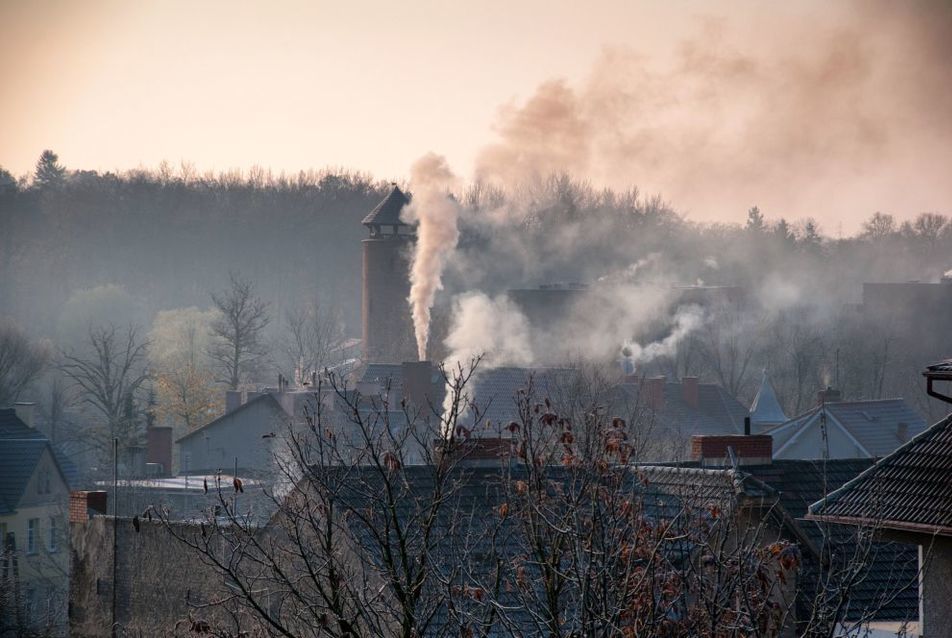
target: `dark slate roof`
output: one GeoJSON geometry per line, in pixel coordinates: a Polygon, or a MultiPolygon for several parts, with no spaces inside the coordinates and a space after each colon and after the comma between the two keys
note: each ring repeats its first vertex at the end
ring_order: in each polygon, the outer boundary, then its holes
{"type": "Polygon", "coordinates": [[[179,438],[175,442],[180,443],[204,431],[209,428],[217,428],[226,423],[236,414],[246,409],[253,404],[257,404],[260,402],[265,402],[273,409],[281,413],[286,413],[276,398],[270,392],[265,392],[248,401],[230,412],[224,414],[216,419],[197,429],[179,438]]]}
{"type": "MultiPolygon", "coordinates": [[[[914,546],[883,540],[872,545],[870,552],[867,572],[853,586],[847,617],[852,618],[875,609],[875,620],[914,620],[918,613],[918,592],[915,586],[918,576],[917,550],[914,546]]],[[[811,504],[855,478],[874,464],[873,458],[854,459],[808,460],[775,460],[769,465],[743,466],[743,471],[749,473],[779,492],[781,507],[795,519],[803,519],[811,504]]],[[[817,550],[855,543],[855,531],[838,525],[822,525],[812,521],[800,520],[798,524],[817,550]]],[[[809,601],[804,600],[804,614],[809,601]]],[[[833,553],[850,555],[849,551],[833,553]]],[[[808,567],[815,569],[815,563],[808,567]]]]}
{"type": "Polygon", "coordinates": [[[410,197],[402,192],[400,188],[394,185],[392,189],[384,199],[362,220],[362,224],[367,225],[406,225],[400,218],[400,214],[404,206],[410,202],[410,197]]]}
{"type": "Polygon", "coordinates": [[[0,408],[0,438],[20,438],[24,439],[33,438],[45,439],[44,435],[36,429],[31,428],[18,417],[14,408],[0,408]]]}
{"type": "Polygon", "coordinates": [[[941,535],[952,536],[952,419],[950,415],[913,439],[825,498],[810,506],[810,516],[815,519],[854,524],[874,524],[886,528],[941,535]]]}
{"type": "MultiPolygon", "coordinates": [[[[898,427],[901,423],[906,425],[906,436],[913,437],[926,430],[927,424],[921,415],[901,398],[865,401],[845,401],[827,402],[813,408],[771,431],[775,441],[775,452],[779,451],[802,427],[811,427],[823,413],[830,420],[839,425],[865,448],[872,457],[882,457],[892,452],[905,441],[900,436],[898,427]]],[[[818,449],[817,456],[821,456],[818,449]]]]}
{"type": "MultiPolygon", "coordinates": [[[[426,465],[406,466],[400,470],[402,480],[393,484],[400,491],[394,496],[398,518],[412,552],[418,551],[426,543],[435,568],[442,573],[440,582],[486,583],[495,565],[508,565],[518,558],[531,555],[519,517],[511,517],[500,522],[498,507],[511,498],[506,483],[527,478],[524,467],[519,465],[486,467],[461,464],[449,480],[454,486],[450,495],[444,495],[439,516],[429,536],[424,538],[420,521],[428,514],[435,476],[434,467],[426,465]]],[[[706,512],[711,504],[720,503],[724,512],[741,496],[773,499],[775,493],[757,480],[732,470],[645,466],[629,468],[620,489],[640,494],[644,515],[649,520],[666,520],[681,524],[694,518],[682,512],[706,512]]],[[[360,559],[379,568],[380,552],[379,539],[370,530],[382,528],[378,517],[388,516],[389,508],[374,507],[383,494],[380,473],[371,467],[341,469],[338,497],[355,515],[346,518],[358,547],[360,559]],[[371,529],[367,520],[375,520],[371,529]]],[[[451,635],[451,613],[444,607],[428,609],[421,617],[433,614],[434,621],[425,635],[451,635]]],[[[551,466],[546,471],[547,484],[557,493],[573,484],[573,471],[561,466],[551,466]]],[[[511,603],[516,622],[527,631],[516,635],[538,635],[533,631],[534,621],[529,616],[521,617],[519,599],[500,592],[501,601],[511,603]]],[[[675,542],[664,550],[672,556],[684,556],[691,550],[681,542],[675,542]]],[[[423,597],[435,606],[445,606],[445,597],[423,597]]],[[[487,635],[512,636],[510,629],[493,629],[487,635]]]]}
{"type": "MultiPolygon", "coordinates": [[[[819,577],[821,555],[834,562],[836,571],[845,574],[844,563],[853,558],[856,541],[855,530],[843,525],[819,523],[804,519],[811,504],[856,477],[875,463],[871,458],[852,458],[823,461],[775,459],[771,464],[740,466],[735,480],[741,481],[754,479],[777,495],[779,507],[791,520],[799,537],[807,542],[804,553],[805,559],[800,579],[802,590],[798,598],[798,619],[809,618],[819,577]]],[[[918,593],[916,585],[918,576],[917,550],[915,546],[889,541],[877,541],[868,549],[866,570],[851,587],[850,598],[844,611],[846,619],[855,620],[864,618],[880,621],[916,620],[918,612],[918,593]]],[[[676,464],[682,468],[696,467],[695,461],[676,464]]]]}
{"type": "Polygon", "coordinates": [[[0,409],[0,514],[14,511],[44,449],[49,448],[64,480],[70,489],[79,486],[79,470],[58,447],[51,445],[48,439],[39,431],[30,427],[17,417],[14,408],[0,409]]]}
{"type": "Polygon", "coordinates": [[[880,457],[890,453],[899,445],[906,442],[897,435],[897,426],[902,423],[907,424],[909,438],[915,436],[927,429],[926,420],[902,399],[886,399],[873,401],[837,402],[825,404],[826,409],[875,457],[880,457]]]}
{"type": "Polygon", "coordinates": [[[16,511],[17,506],[43,452],[49,445],[45,438],[20,439],[4,438],[0,443],[0,513],[11,513],[16,511]]]}
{"type": "MultiPolygon", "coordinates": [[[[708,383],[698,383],[698,404],[696,408],[690,405],[684,398],[683,383],[665,383],[664,392],[664,402],[661,409],[652,413],[657,422],[655,429],[679,435],[689,442],[690,436],[695,434],[704,435],[743,434],[743,422],[748,413],[746,408],[720,386],[708,383]]],[[[625,396],[622,400],[630,406],[638,405],[643,410],[647,409],[645,401],[640,398],[641,389],[638,383],[628,383],[619,385],[619,389],[625,396]]]]}

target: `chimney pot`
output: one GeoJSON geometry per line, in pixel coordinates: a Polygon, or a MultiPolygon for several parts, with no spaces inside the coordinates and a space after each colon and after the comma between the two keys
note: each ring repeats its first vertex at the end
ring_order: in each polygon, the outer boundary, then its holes
{"type": "Polygon", "coordinates": [[[841,392],[828,386],[825,390],[822,390],[817,393],[817,404],[820,405],[827,403],[839,402],[842,398],[841,392]]]}

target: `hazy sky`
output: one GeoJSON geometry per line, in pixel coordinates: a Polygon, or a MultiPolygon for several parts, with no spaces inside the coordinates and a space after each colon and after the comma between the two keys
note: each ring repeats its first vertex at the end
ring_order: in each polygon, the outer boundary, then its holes
{"type": "MultiPolygon", "coordinates": [[[[885,133],[856,147],[853,140],[908,116],[913,104],[871,115],[860,124],[807,136],[808,154],[792,148],[798,162],[765,172],[727,157],[743,155],[750,137],[764,138],[762,112],[775,113],[779,107],[762,92],[799,94],[783,124],[785,133],[752,145],[759,153],[784,154],[802,138],[789,132],[806,117],[826,120],[849,119],[849,104],[833,112],[813,97],[818,74],[827,83],[827,61],[844,57],[838,52],[817,54],[818,68],[809,56],[821,43],[801,34],[852,20],[862,2],[831,8],[812,0],[789,3],[737,0],[720,2],[656,1],[555,2],[551,0],[260,2],[69,2],[0,0],[0,165],[18,174],[27,173],[44,147],[54,149],[68,168],[111,170],[188,160],[201,171],[266,166],[277,171],[339,166],[368,171],[380,178],[406,178],[411,163],[428,150],[444,154],[457,172],[470,179],[475,171],[507,180],[542,153],[564,158],[551,165],[615,187],[632,183],[662,193],[696,219],[743,219],[747,205],[758,203],[776,215],[817,216],[830,234],[880,208],[905,218],[923,210],[950,210],[948,127],[921,137],[934,145],[919,153],[918,142],[892,147],[885,133]],[[739,111],[720,94],[730,81],[694,68],[684,81],[685,59],[697,60],[697,51],[725,53],[733,79],[738,65],[748,73],[737,98],[739,111]],[[773,48],[794,59],[806,54],[807,90],[762,78],[789,64],[776,54],[760,67],[757,51],[773,48]],[[551,149],[561,139],[531,117],[540,98],[544,107],[554,104],[569,145],[551,149]],[[550,99],[553,78],[566,80],[555,102],[550,99]],[[848,200],[821,212],[817,206],[831,197],[848,200]],[[889,153],[874,164],[856,157],[889,153]],[[711,108],[724,109],[728,109],[711,125],[711,108]],[[833,155],[838,175],[823,163],[833,155]],[[838,172],[843,163],[853,165],[844,177],[838,172]],[[817,139],[834,139],[829,149],[817,139]]],[[[866,85],[844,95],[836,79],[832,99],[872,101],[866,85]]],[[[876,31],[877,22],[860,21],[858,32],[876,31]]],[[[846,71],[872,77],[867,63],[846,71]]],[[[889,37],[916,39],[915,27],[889,37]]],[[[880,57],[896,47],[890,46],[869,51],[880,57]]]]}

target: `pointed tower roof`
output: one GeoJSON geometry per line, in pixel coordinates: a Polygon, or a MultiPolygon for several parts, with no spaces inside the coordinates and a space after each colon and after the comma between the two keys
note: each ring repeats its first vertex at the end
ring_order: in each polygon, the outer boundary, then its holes
{"type": "Polygon", "coordinates": [[[362,224],[368,226],[407,226],[400,218],[400,214],[404,206],[410,202],[410,197],[402,192],[400,188],[394,184],[389,194],[362,220],[362,224]]]}
{"type": "Polygon", "coordinates": [[[765,368],[763,372],[762,383],[754,399],[750,409],[751,422],[754,424],[767,425],[776,425],[786,422],[788,419],[780,405],[765,368]]]}

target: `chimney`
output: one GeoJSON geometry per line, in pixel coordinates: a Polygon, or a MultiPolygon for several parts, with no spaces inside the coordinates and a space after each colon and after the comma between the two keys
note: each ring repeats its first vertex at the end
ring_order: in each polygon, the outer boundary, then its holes
{"type": "Polygon", "coordinates": [[[75,491],[70,493],[69,511],[68,516],[70,523],[83,523],[89,520],[91,513],[105,515],[107,512],[107,492],[103,491],[75,491]]]}
{"type": "Polygon", "coordinates": [[[433,372],[433,365],[428,361],[403,362],[402,367],[402,385],[403,397],[409,404],[413,404],[419,409],[427,406],[429,401],[435,400],[432,376],[433,372]]]}
{"type": "Polygon", "coordinates": [[[693,409],[698,409],[699,405],[699,380],[697,376],[682,377],[682,385],[683,399],[686,404],[693,409]]]}
{"type": "Polygon", "coordinates": [[[691,451],[692,459],[699,462],[702,467],[723,467],[731,463],[731,457],[730,448],[739,465],[769,465],[772,460],[772,437],[767,435],[695,435],[692,438],[692,447],[691,451]]]}
{"type": "Polygon", "coordinates": [[[240,407],[244,401],[244,392],[240,391],[228,390],[225,394],[225,414],[229,413],[240,407]]]}
{"type": "Polygon", "coordinates": [[[160,473],[161,476],[171,476],[172,466],[172,428],[164,426],[156,426],[146,430],[147,437],[146,454],[146,463],[151,464],[157,464],[161,466],[160,473]]]}
{"type": "Polygon", "coordinates": [[[34,420],[35,402],[16,402],[13,406],[17,417],[29,427],[34,429],[34,420]]]}
{"type": "MultiPolygon", "coordinates": [[[[492,467],[499,467],[501,462],[512,454],[513,440],[507,437],[481,437],[475,436],[467,440],[459,441],[459,445],[455,450],[456,463],[469,466],[492,467]]],[[[438,457],[444,453],[441,440],[436,440],[433,445],[438,457]]]]}
{"type": "Polygon", "coordinates": [[[839,402],[842,398],[840,391],[828,386],[825,390],[822,390],[817,393],[817,404],[820,405],[827,403],[839,402]]]}
{"type": "Polygon", "coordinates": [[[666,376],[658,376],[650,378],[644,380],[643,388],[645,392],[645,405],[652,410],[659,411],[664,407],[664,392],[666,381],[666,376]]]}

